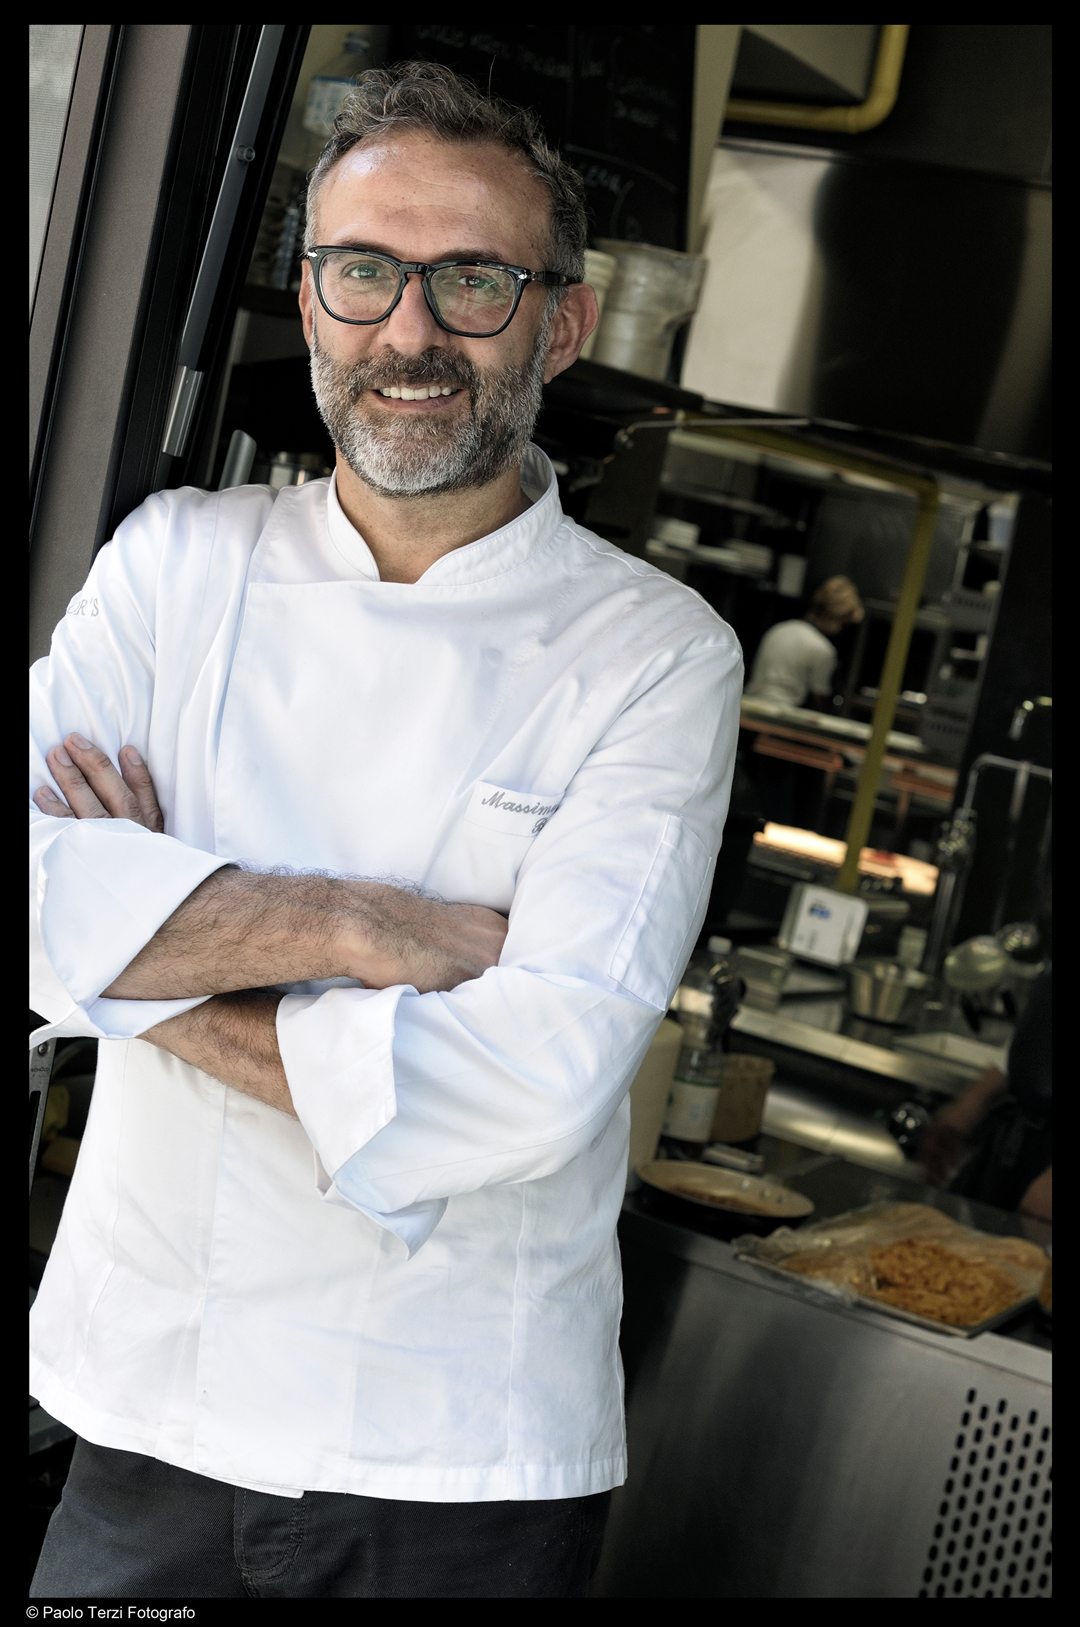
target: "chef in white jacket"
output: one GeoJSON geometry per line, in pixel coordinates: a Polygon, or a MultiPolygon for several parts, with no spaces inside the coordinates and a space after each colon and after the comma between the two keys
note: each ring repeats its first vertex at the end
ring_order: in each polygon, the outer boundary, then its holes
{"type": "Polygon", "coordinates": [[[34,1311],[32,1393],[80,1439],[34,1582],[35,1596],[583,1596],[598,1548],[608,1492],[625,1477],[616,1224],[626,1178],[628,1089],[699,932],[724,819],[736,744],[742,658],[732,632],[692,591],[564,518],[550,463],[528,440],[544,382],[572,363],[597,319],[593,293],[581,283],[585,231],[579,179],[542,141],[531,115],[498,107],[438,66],[410,64],[364,75],[312,177],[302,306],[318,403],[339,450],[333,478],[299,487],[161,491],[119,526],[34,670],[34,1006],[49,1022],[37,1035],[98,1035],[98,1077],[77,1170],[34,1311]]]}

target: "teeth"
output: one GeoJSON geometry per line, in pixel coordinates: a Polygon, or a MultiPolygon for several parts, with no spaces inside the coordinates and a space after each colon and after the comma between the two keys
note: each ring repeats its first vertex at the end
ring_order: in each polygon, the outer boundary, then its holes
{"type": "Polygon", "coordinates": [[[385,397],[408,400],[421,400],[441,396],[448,396],[455,393],[452,387],[429,386],[411,389],[406,387],[380,387],[380,393],[385,397]]]}

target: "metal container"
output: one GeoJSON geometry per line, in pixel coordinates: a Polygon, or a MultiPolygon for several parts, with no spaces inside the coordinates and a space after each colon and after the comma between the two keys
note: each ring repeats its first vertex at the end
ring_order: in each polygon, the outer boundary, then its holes
{"type": "Polygon", "coordinates": [[[656,380],[665,379],[676,332],[695,312],[705,271],[705,259],[640,242],[599,239],[596,247],[615,262],[615,270],[595,339],[593,360],[656,380]]]}
{"type": "Polygon", "coordinates": [[[904,1025],[912,1019],[925,998],[929,977],[894,960],[856,960],[848,969],[850,998],[854,1013],[860,1017],[888,1024],[904,1025]]]}

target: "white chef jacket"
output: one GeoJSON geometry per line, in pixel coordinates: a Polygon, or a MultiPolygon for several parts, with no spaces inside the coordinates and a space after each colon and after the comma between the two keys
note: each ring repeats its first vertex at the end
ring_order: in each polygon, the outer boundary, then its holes
{"type": "Polygon", "coordinates": [[[625,1478],[616,1225],[625,1182],[631,1082],[700,929],[727,804],[737,731],[742,656],[731,630],[690,590],[564,518],[549,462],[532,448],[522,479],[544,493],[520,519],[438,560],[415,585],[380,582],[372,555],[339,506],[333,480],[293,487],[159,492],[122,523],[35,668],[35,785],[49,780],[43,752],[76,729],[115,757],[127,741],[144,753],[165,817],[165,836],[126,821],[35,821],[35,982],[32,999],[52,1034],[100,1035],[97,1081],[78,1165],[33,1315],[32,1392],[49,1412],[94,1443],[136,1451],[225,1482],[296,1496],[308,1488],[428,1501],[554,1498],[602,1492],[625,1478]],[[510,914],[500,965],[445,994],[345,981],[297,987],[280,1003],[277,1034],[298,1120],[267,1107],[134,1036],[197,1001],[111,1001],[101,993],[201,879],[226,862],[400,880],[510,914]]]}
{"type": "Polygon", "coordinates": [[[751,678],[745,689],[746,695],[801,708],[809,694],[827,694],[838,659],[837,651],[825,635],[807,619],[795,619],[776,624],[766,632],[755,657],[751,678]]]}

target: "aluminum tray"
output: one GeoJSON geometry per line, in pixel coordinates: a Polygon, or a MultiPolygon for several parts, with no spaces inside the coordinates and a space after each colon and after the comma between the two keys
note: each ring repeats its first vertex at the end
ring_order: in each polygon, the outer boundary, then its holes
{"type": "Polygon", "coordinates": [[[791,1283],[800,1283],[817,1288],[831,1301],[858,1305],[875,1311],[888,1317],[906,1322],[935,1332],[965,1339],[972,1338],[998,1327],[1035,1303],[1037,1299],[1037,1293],[1026,1295],[1004,1310],[978,1324],[968,1327],[954,1326],[904,1310],[874,1298],[844,1292],[834,1285],[830,1286],[825,1279],[805,1277],[773,1262],[762,1260],[749,1251],[735,1250],[734,1258],[753,1265],[791,1283]]]}

